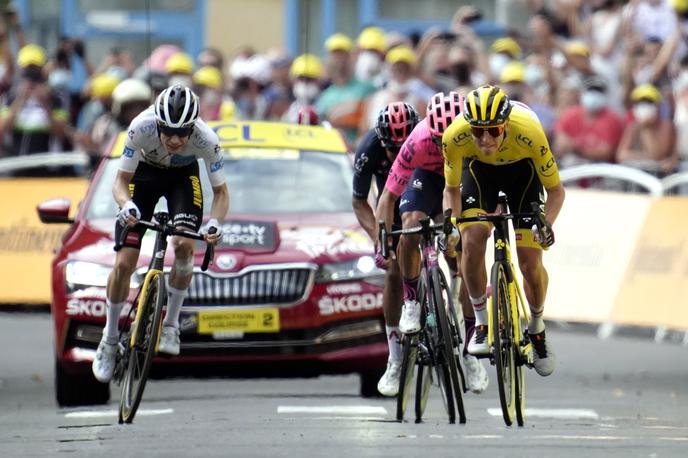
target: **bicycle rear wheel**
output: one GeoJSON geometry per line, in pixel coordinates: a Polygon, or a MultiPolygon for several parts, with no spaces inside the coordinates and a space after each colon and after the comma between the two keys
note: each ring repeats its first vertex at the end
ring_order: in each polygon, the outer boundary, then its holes
{"type": "Polygon", "coordinates": [[[513,423],[516,402],[515,345],[513,331],[509,287],[505,263],[494,263],[491,274],[492,289],[491,306],[491,327],[493,351],[497,372],[497,376],[501,407],[504,421],[509,426],[513,423]]]}
{"type": "Polygon", "coordinates": [[[119,418],[119,423],[132,423],[142,397],[151,365],[156,352],[156,348],[160,333],[162,309],[164,305],[165,295],[164,277],[162,272],[157,271],[150,274],[143,301],[138,304],[141,309],[137,311],[137,319],[132,326],[134,335],[128,343],[128,354],[120,399],[119,418]]]}
{"type": "Polygon", "coordinates": [[[454,399],[459,417],[459,423],[466,423],[466,411],[463,401],[463,394],[465,391],[465,382],[463,373],[459,359],[463,350],[461,346],[463,342],[461,338],[461,330],[459,327],[459,320],[452,297],[451,289],[442,271],[438,269],[436,272],[438,284],[442,293],[442,301],[438,300],[437,304],[446,304],[440,317],[445,316],[447,323],[447,333],[443,328],[442,332],[445,337],[445,348],[448,340],[451,347],[451,358],[454,362],[453,367],[449,366],[449,371],[454,389],[454,399]]]}
{"type": "Polygon", "coordinates": [[[402,346],[403,357],[401,371],[400,375],[399,390],[397,397],[397,402],[396,419],[402,422],[404,416],[412,383],[414,371],[416,364],[418,349],[418,339],[417,335],[404,335],[402,346]]]}

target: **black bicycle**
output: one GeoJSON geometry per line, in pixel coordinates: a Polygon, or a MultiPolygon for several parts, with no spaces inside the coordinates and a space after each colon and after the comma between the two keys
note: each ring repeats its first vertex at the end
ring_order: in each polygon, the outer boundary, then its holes
{"type": "MultiPolygon", "coordinates": [[[[160,211],[154,215],[155,222],[139,221],[135,227],[126,226],[117,243],[121,247],[131,229],[142,226],[156,232],[156,236],[152,259],[142,285],[139,289],[135,301],[135,307],[131,309],[123,327],[120,331],[116,366],[113,378],[121,387],[121,393],[119,411],[119,423],[132,423],[145,388],[149,371],[158,346],[162,323],[162,313],[166,298],[166,291],[163,268],[168,236],[180,236],[197,240],[204,240],[204,235],[188,230],[177,230],[169,221],[169,213],[160,211]],[[134,309],[136,314],[132,323],[131,315],[134,309]]],[[[213,245],[207,244],[201,270],[206,271],[215,254],[213,245]]]]}
{"type": "Polygon", "coordinates": [[[429,217],[418,221],[421,226],[387,232],[383,222],[379,224],[380,241],[384,258],[388,256],[388,237],[393,236],[417,234],[421,235],[421,272],[419,282],[418,294],[421,304],[421,329],[419,333],[402,336],[402,346],[403,356],[397,405],[396,417],[398,421],[403,421],[413,378],[414,371],[416,367],[415,411],[416,423],[421,422],[428,398],[430,387],[434,383],[433,370],[436,376],[444,404],[450,423],[455,423],[457,410],[460,424],[466,422],[463,395],[465,391],[465,379],[459,360],[461,353],[462,343],[457,312],[452,298],[451,289],[438,263],[438,252],[435,245],[436,236],[440,233],[450,234],[451,230],[450,224],[432,224],[429,217]]]}

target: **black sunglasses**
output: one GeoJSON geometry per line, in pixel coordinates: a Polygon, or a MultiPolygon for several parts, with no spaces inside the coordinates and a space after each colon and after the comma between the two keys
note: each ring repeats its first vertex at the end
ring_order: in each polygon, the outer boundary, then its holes
{"type": "Polygon", "coordinates": [[[162,124],[158,124],[158,128],[161,133],[168,137],[177,136],[181,138],[192,136],[191,135],[193,131],[193,126],[181,127],[177,128],[166,126],[162,124]]]}

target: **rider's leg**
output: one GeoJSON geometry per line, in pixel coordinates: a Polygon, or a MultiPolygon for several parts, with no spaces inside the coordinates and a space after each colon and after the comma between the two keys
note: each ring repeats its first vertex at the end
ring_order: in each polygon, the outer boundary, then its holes
{"type": "Polygon", "coordinates": [[[487,282],[487,275],[485,261],[486,244],[490,234],[490,230],[487,225],[479,224],[468,224],[461,229],[462,241],[462,245],[461,268],[464,282],[466,285],[470,302],[475,313],[475,325],[487,325],[486,297],[485,295],[487,282]]]}
{"type": "MultiPolygon", "coordinates": [[[[402,278],[404,294],[404,300],[417,300],[417,289],[420,271],[420,252],[419,250],[420,236],[416,235],[402,235],[399,241],[397,257],[402,278]]],[[[424,213],[419,211],[410,211],[402,214],[402,228],[409,228],[417,226],[419,220],[428,216],[424,213]]]]}
{"type": "Polygon", "coordinates": [[[107,305],[106,322],[103,335],[109,343],[114,343],[118,337],[118,324],[122,308],[129,294],[131,276],[134,272],[139,254],[139,248],[123,247],[116,253],[115,264],[109,275],[107,283],[106,296],[107,305]]]}
{"type": "Polygon", "coordinates": [[[190,239],[176,236],[171,238],[171,244],[175,254],[175,260],[169,275],[168,286],[168,293],[167,310],[163,324],[165,326],[172,326],[176,328],[179,326],[179,317],[182,305],[187,293],[192,278],[194,261],[193,255],[194,251],[194,241],[190,239]]]}
{"type": "Polygon", "coordinates": [[[529,333],[534,334],[542,332],[545,328],[543,317],[544,305],[548,283],[548,275],[542,262],[542,252],[541,248],[525,247],[518,246],[517,251],[519,266],[524,278],[524,292],[529,304],[531,314],[528,326],[529,333]]]}
{"type": "Polygon", "coordinates": [[[399,361],[402,359],[401,348],[399,341],[400,334],[399,331],[399,320],[401,312],[401,302],[402,298],[401,289],[401,277],[398,262],[392,261],[389,266],[386,272],[383,294],[383,307],[389,351],[389,360],[399,361]]]}

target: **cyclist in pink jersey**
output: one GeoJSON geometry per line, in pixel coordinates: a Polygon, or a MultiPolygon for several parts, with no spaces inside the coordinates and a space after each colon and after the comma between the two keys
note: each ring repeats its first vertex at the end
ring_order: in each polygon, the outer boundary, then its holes
{"type": "MultiPolygon", "coordinates": [[[[434,218],[442,214],[442,197],[444,186],[444,160],[441,147],[442,133],[460,113],[463,98],[455,91],[446,95],[442,93],[435,94],[428,104],[426,116],[414,129],[403,145],[392,166],[376,210],[376,220],[385,222],[387,229],[391,230],[395,203],[401,198],[399,205],[403,228],[416,227],[419,220],[428,216],[434,218]]],[[[417,298],[417,291],[420,272],[420,254],[418,248],[420,240],[418,235],[402,235],[399,240],[397,257],[402,276],[404,301],[399,326],[400,331],[407,334],[415,333],[420,330],[420,304],[417,298]]],[[[482,363],[464,349],[464,364],[466,368],[468,389],[479,394],[487,387],[488,379],[482,363]]],[[[458,280],[456,244],[458,240],[458,233],[445,244],[446,258],[452,274],[452,285],[458,280]]],[[[463,300],[467,342],[474,329],[474,314],[468,300],[463,300]]],[[[460,297],[467,297],[464,290],[460,297]]]]}

